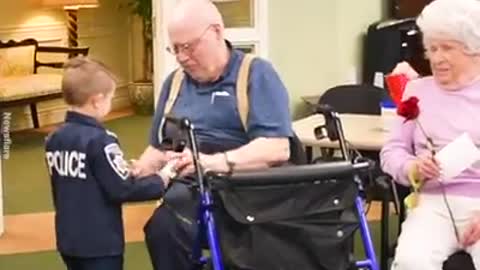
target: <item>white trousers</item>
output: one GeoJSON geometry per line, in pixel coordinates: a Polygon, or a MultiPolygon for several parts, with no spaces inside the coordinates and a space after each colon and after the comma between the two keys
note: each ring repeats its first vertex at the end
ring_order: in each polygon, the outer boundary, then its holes
{"type": "MultiPolygon", "coordinates": [[[[441,194],[420,194],[418,206],[409,212],[406,219],[402,225],[402,231],[399,238],[394,260],[391,270],[441,270],[444,261],[452,254],[462,249],[456,238],[454,229],[442,196],[441,194]]],[[[449,195],[446,196],[454,217],[461,238],[466,229],[474,212],[480,210],[480,198],[472,198],[449,195]]],[[[480,240],[478,242],[464,250],[471,255],[476,269],[480,270],[480,240]]]]}

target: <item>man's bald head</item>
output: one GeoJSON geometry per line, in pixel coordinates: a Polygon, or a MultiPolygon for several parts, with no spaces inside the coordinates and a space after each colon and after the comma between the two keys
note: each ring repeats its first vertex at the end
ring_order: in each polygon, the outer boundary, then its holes
{"type": "Polygon", "coordinates": [[[178,2],[173,11],[172,16],[168,24],[168,31],[170,42],[170,51],[175,54],[177,61],[182,67],[186,73],[199,82],[205,82],[214,80],[220,76],[224,69],[229,59],[229,51],[224,38],[224,25],[222,17],[216,6],[209,0],[183,0],[178,2]]]}
{"type": "Polygon", "coordinates": [[[222,29],[224,26],[223,20],[219,11],[215,5],[209,0],[179,0],[173,11],[172,16],[168,24],[169,33],[174,32],[177,30],[189,29],[196,32],[201,31],[206,27],[210,25],[219,25],[222,29]]]}

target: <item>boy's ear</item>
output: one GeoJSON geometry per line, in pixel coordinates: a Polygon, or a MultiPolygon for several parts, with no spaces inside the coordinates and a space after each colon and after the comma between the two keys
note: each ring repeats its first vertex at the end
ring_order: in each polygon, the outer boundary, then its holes
{"type": "Polygon", "coordinates": [[[104,94],[102,93],[98,93],[96,94],[95,94],[89,97],[88,101],[87,102],[91,104],[96,108],[97,108],[97,104],[99,104],[104,98],[104,94]]]}

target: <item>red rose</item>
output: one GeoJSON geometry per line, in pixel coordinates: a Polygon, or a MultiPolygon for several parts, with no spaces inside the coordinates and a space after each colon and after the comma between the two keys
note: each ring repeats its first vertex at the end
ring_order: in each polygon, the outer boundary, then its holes
{"type": "Polygon", "coordinates": [[[419,102],[418,98],[414,96],[413,96],[403,101],[398,105],[397,112],[397,114],[405,118],[405,121],[416,119],[418,116],[420,111],[418,106],[418,102],[419,102]]]}

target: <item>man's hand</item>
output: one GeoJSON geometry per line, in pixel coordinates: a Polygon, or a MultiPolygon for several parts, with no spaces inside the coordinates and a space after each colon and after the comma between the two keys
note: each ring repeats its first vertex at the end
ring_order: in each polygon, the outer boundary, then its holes
{"type": "MultiPolygon", "coordinates": [[[[205,171],[211,171],[215,172],[222,173],[228,172],[229,168],[227,162],[223,153],[219,153],[210,155],[200,153],[200,163],[205,171]]],[[[192,174],[196,171],[194,166],[192,152],[188,149],[186,149],[177,163],[176,167],[179,172],[179,176],[184,176],[192,174]]]]}
{"type": "Polygon", "coordinates": [[[159,150],[152,147],[149,147],[142,155],[139,160],[133,160],[131,168],[132,175],[137,177],[141,177],[153,174],[161,169],[166,163],[168,161],[175,158],[180,156],[182,154],[171,151],[164,152],[159,150]]]}
{"type": "Polygon", "coordinates": [[[224,153],[216,153],[218,154],[208,155],[200,154],[200,161],[202,166],[205,171],[211,171],[219,173],[227,173],[229,170],[229,168],[226,157],[224,153]]]}
{"type": "Polygon", "coordinates": [[[185,148],[185,149],[180,155],[178,161],[175,166],[175,167],[178,172],[178,176],[182,177],[194,173],[195,170],[193,160],[193,156],[191,150],[187,148],[185,148]]]}
{"type": "Polygon", "coordinates": [[[406,62],[404,61],[397,64],[391,73],[393,75],[398,74],[402,74],[406,75],[409,80],[410,78],[410,80],[419,78],[419,74],[406,62]]]}
{"type": "Polygon", "coordinates": [[[477,211],[470,220],[470,222],[462,236],[460,240],[464,248],[468,247],[474,244],[479,240],[480,240],[480,211],[477,211]]]}

